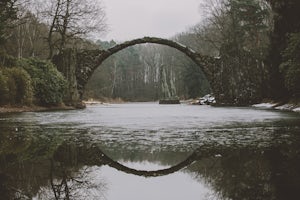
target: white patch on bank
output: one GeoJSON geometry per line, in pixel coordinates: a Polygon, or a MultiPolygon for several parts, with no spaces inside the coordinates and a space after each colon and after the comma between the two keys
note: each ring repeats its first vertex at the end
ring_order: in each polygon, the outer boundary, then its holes
{"type": "Polygon", "coordinates": [[[273,103],[259,103],[261,104],[256,104],[252,105],[253,107],[260,108],[272,108],[277,105],[273,103]]]}
{"type": "Polygon", "coordinates": [[[296,112],[300,112],[300,107],[296,107],[298,108],[294,108],[293,111],[296,112]]]}

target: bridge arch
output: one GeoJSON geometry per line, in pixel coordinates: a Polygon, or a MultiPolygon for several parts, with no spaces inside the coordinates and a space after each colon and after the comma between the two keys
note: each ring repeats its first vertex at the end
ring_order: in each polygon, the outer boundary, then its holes
{"type": "Polygon", "coordinates": [[[215,91],[214,85],[214,72],[219,62],[219,59],[208,56],[202,55],[190,48],[177,42],[171,40],[154,37],[144,37],[142,38],[136,39],[119,44],[105,50],[88,50],[77,52],[75,50],[69,49],[64,50],[61,54],[57,55],[53,58],[53,62],[58,68],[65,76],[68,80],[69,84],[68,92],[66,100],[68,102],[77,102],[82,100],[83,94],[87,83],[93,74],[96,69],[107,59],[111,56],[120,51],[131,46],[139,44],[151,43],[156,44],[164,45],[178,50],[190,58],[193,62],[199,66],[210,83],[213,91],[215,91]]]}
{"type": "Polygon", "coordinates": [[[79,93],[81,98],[82,97],[85,87],[88,81],[91,77],[95,70],[107,59],[111,56],[120,51],[131,46],[139,44],[151,43],[156,44],[164,45],[178,50],[183,53],[187,56],[199,66],[202,70],[207,79],[211,82],[212,81],[213,69],[215,65],[217,59],[209,56],[202,55],[190,48],[177,42],[171,40],[154,37],[145,37],[137,39],[118,44],[106,50],[99,50],[97,56],[97,52],[93,51],[94,52],[85,52],[84,55],[79,57],[76,75],[79,93]],[[89,53],[94,54],[94,58],[89,58],[89,53]]]}

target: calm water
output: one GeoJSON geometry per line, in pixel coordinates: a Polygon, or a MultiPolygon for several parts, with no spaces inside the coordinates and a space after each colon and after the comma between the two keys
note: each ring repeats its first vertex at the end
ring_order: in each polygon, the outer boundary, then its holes
{"type": "Polygon", "coordinates": [[[155,200],[160,199],[179,200],[205,200],[278,199],[287,200],[300,198],[300,114],[249,108],[227,108],[203,106],[175,105],[159,105],[155,103],[135,103],[131,104],[89,106],[86,110],[9,114],[0,114],[0,199],[97,199],[118,200],[122,199],[139,200],[155,200]]]}

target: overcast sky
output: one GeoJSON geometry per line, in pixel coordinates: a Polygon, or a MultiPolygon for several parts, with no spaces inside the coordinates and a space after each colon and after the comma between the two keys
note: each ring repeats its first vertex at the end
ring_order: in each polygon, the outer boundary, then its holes
{"type": "Polygon", "coordinates": [[[185,31],[190,27],[200,21],[201,17],[199,10],[199,5],[202,0],[103,0],[105,8],[109,30],[106,36],[102,37],[102,40],[109,40],[113,39],[119,41],[123,41],[138,38],[145,36],[153,36],[165,38],[171,37],[178,33],[185,31]]]}

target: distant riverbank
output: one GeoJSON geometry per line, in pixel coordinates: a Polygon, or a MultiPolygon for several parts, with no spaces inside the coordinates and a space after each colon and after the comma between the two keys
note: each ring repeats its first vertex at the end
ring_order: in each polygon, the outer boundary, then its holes
{"type": "MultiPolygon", "coordinates": [[[[111,99],[104,101],[102,101],[90,99],[91,100],[83,101],[79,106],[79,104],[75,106],[67,106],[63,104],[55,106],[46,106],[48,107],[34,105],[30,106],[26,106],[22,105],[18,106],[12,106],[8,105],[0,107],[0,113],[10,113],[31,112],[40,112],[45,111],[66,110],[82,109],[87,105],[108,104],[117,104],[124,103],[126,102],[120,99],[111,99]]],[[[291,111],[300,113],[300,103],[295,101],[293,102],[286,103],[266,102],[252,105],[252,107],[266,109],[273,109],[287,111],[291,111]]],[[[183,103],[192,104],[191,101],[187,100],[188,101],[183,101],[183,103]]]]}
{"type": "Polygon", "coordinates": [[[12,113],[29,112],[39,112],[43,111],[60,110],[71,110],[76,109],[75,107],[71,106],[62,105],[56,106],[47,107],[32,105],[34,106],[6,106],[0,107],[0,113],[12,113]]]}

